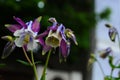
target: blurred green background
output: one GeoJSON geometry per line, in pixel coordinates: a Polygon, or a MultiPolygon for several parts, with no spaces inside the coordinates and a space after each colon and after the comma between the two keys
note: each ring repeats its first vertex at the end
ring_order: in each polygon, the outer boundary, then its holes
{"type": "MultiPolygon", "coordinates": [[[[96,15],[99,15],[100,19],[108,18],[110,11],[111,10],[107,9],[103,12],[100,14],[95,14],[94,11],[94,0],[0,0],[0,29],[0,37],[6,35],[12,35],[4,26],[4,24],[9,23],[11,24],[16,23],[13,19],[13,15],[14,16],[21,18],[21,19],[26,22],[30,20],[33,20],[39,16],[42,16],[41,27],[41,32],[43,32],[47,27],[51,25],[47,20],[51,17],[55,17],[59,23],[63,23],[65,26],[65,27],[69,28],[73,30],[76,37],[79,45],[77,46],[75,46],[72,42],[71,46],[71,50],[70,54],[67,59],[67,61],[60,64],[59,61],[58,53],[55,54],[55,56],[53,55],[50,61],[49,66],[51,69],[68,70],[66,71],[77,70],[82,71],[83,75],[83,80],[85,80],[87,70],[86,72],[87,61],[89,56],[89,54],[92,49],[91,44],[92,46],[92,41],[94,38],[94,30],[96,22],[97,22],[95,18],[96,15]]],[[[22,66],[14,61],[16,61],[16,59],[23,59],[24,61],[24,56],[22,53],[21,48],[20,50],[16,49],[6,60],[2,60],[0,61],[1,63],[5,62],[5,63],[9,64],[10,68],[9,70],[9,67],[5,67],[0,69],[0,75],[9,75],[8,71],[12,71],[11,72],[14,70],[13,75],[14,73],[15,75],[16,69],[18,73],[24,69],[15,68],[15,67],[11,69],[11,67],[15,66],[13,64],[13,63],[18,66],[22,66]]],[[[40,52],[37,52],[40,54],[34,54],[36,58],[36,60],[40,60],[44,63],[46,56],[41,56],[40,52]]],[[[0,50],[1,54],[5,44],[6,44],[6,41],[0,39],[0,50]]],[[[28,79],[26,76],[26,80],[30,80],[32,78],[28,79]]],[[[31,74],[30,74],[28,70],[29,75],[31,75],[32,75],[32,71],[31,74]]],[[[25,68],[23,65],[21,68],[25,68]]]]}

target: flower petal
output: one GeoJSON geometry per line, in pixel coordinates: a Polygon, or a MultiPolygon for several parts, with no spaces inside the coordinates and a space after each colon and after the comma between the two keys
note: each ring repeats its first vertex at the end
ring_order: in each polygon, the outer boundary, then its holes
{"type": "Polygon", "coordinates": [[[56,31],[59,25],[58,24],[55,18],[49,18],[49,20],[48,21],[52,23],[52,26],[48,27],[48,30],[56,31]]]}
{"type": "Polygon", "coordinates": [[[46,37],[44,36],[48,35],[49,31],[47,29],[46,31],[36,36],[36,39],[43,37],[46,37]]]}
{"type": "Polygon", "coordinates": [[[115,42],[116,36],[118,33],[118,32],[115,27],[111,27],[113,28],[109,28],[109,33],[108,33],[111,41],[115,42]]]}
{"type": "Polygon", "coordinates": [[[48,19],[48,21],[54,23],[52,24],[56,23],[57,23],[57,22],[55,18],[52,17],[48,19]]]}
{"type": "Polygon", "coordinates": [[[60,50],[62,54],[62,55],[65,59],[69,54],[70,50],[70,42],[69,41],[67,42],[66,40],[62,39],[61,42],[60,46],[60,50]]]}
{"type": "Polygon", "coordinates": [[[40,22],[42,17],[41,16],[36,19],[34,21],[31,28],[33,32],[39,32],[40,28],[40,22]]]}
{"type": "Polygon", "coordinates": [[[5,27],[7,27],[9,31],[14,32],[17,30],[21,29],[22,27],[22,26],[15,24],[14,25],[10,24],[5,24],[5,27]]]}
{"type": "Polygon", "coordinates": [[[42,55],[44,55],[53,47],[47,46],[49,45],[45,45],[43,46],[42,55]]]}
{"type": "Polygon", "coordinates": [[[65,26],[64,28],[63,24],[60,24],[57,29],[57,33],[60,33],[60,31],[63,35],[64,34],[65,26]]]}
{"type": "Polygon", "coordinates": [[[67,37],[72,39],[77,46],[78,44],[76,40],[76,38],[72,30],[68,29],[67,30],[66,28],[65,33],[67,37]]]}
{"type": "Polygon", "coordinates": [[[21,36],[22,33],[24,33],[24,30],[22,29],[15,31],[13,35],[16,36],[21,36]]]}
{"type": "Polygon", "coordinates": [[[71,34],[71,38],[74,42],[77,46],[78,44],[76,38],[74,34],[71,34]]]}
{"type": "Polygon", "coordinates": [[[43,38],[40,38],[38,39],[40,44],[43,46],[45,45],[45,40],[44,42],[43,38]]]}
{"type": "Polygon", "coordinates": [[[18,47],[23,47],[24,43],[24,38],[20,37],[21,38],[16,38],[15,41],[15,45],[18,47]]]}
{"type": "Polygon", "coordinates": [[[27,26],[20,18],[13,16],[13,17],[20,25],[26,29],[27,27],[27,26]]]}
{"type": "Polygon", "coordinates": [[[100,57],[104,59],[105,58],[109,55],[112,51],[111,47],[109,47],[104,50],[100,51],[100,57]]]}
{"type": "Polygon", "coordinates": [[[34,51],[32,50],[37,49],[38,45],[36,41],[35,40],[31,40],[27,45],[27,50],[30,51],[34,51]]]}
{"type": "Polygon", "coordinates": [[[46,31],[42,33],[37,36],[36,35],[36,39],[38,39],[40,44],[43,46],[45,45],[45,41],[43,40],[43,36],[44,38],[47,34],[48,36],[49,31],[47,29],[46,31]]]}
{"type": "Polygon", "coordinates": [[[61,37],[59,33],[58,35],[55,31],[55,33],[50,33],[46,38],[45,43],[50,46],[55,48],[60,46],[61,37]]]}
{"type": "Polygon", "coordinates": [[[8,57],[12,52],[15,48],[16,47],[14,43],[15,42],[9,42],[5,45],[2,56],[1,58],[4,59],[8,57]]]}
{"type": "Polygon", "coordinates": [[[32,23],[34,22],[30,21],[26,23],[27,27],[27,29],[25,29],[31,31],[32,23]]]}

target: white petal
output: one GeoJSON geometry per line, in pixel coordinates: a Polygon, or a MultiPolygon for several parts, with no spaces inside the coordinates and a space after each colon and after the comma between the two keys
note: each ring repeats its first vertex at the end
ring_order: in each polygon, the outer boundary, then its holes
{"type": "Polygon", "coordinates": [[[34,40],[32,41],[30,41],[27,46],[28,51],[29,50],[32,50],[37,49],[38,45],[36,41],[34,40]]]}
{"type": "Polygon", "coordinates": [[[27,24],[27,28],[30,32],[31,31],[32,23],[34,22],[30,21],[25,24],[27,24]]]}
{"type": "Polygon", "coordinates": [[[22,47],[24,43],[23,39],[21,38],[16,38],[15,41],[15,45],[18,47],[22,47]]]}
{"type": "Polygon", "coordinates": [[[23,34],[24,30],[23,28],[14,32],[14,36],[20,36],[22,32],[23,34]]]}
{"type": "Polygon", "coordinates": [[[33,43],[33,49],[37,49],[38,48],[38,44],[35,40],[33,43]]]}
{"type": "Polygon", "coordinates": [[[29,29],[25,29],[26,34],[27,33],[30,33],[31,36],[36,37],[38,33],[39,32],[33,32],[33,31],[29,29]]]}

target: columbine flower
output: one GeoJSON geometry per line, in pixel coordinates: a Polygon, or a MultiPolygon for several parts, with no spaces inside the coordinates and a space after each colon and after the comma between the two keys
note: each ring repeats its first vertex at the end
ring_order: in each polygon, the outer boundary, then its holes
{"type": "MultiPolygon", "coordinates": [[[[15,26],[10,26],[7,28],[12,29],[9,27],[14,27],[16,30],[16,26],[17,27],[21,28],[14,31],[14,36],[16,37],[15,42],[15,43],[17,47],[21,47],[26,46],[27,48],[27,50],[33,50],[37,48],[38,46],[37,42],[39,41],[36,39],[35,38],[37,35],[40,29],[40,23],[39,23],[41,19],[41,17],[38,17],[37,20],[36,18],[34,22],[30,21],[30,22],[25,23],[19,18],[14,17],[14,19],[21,25],[17,26],[13,25],[15,26]]],[[[13,32],[13,29],[12,30],[13,32]]]]}
{"type": "Polygon", "coordinates": [[[52,48],[56,48],[59,47],[60,52],[65,59],[68,55],[70,50],[70,39],[69,41],[70,37],[75,43],[77,46],[77,42],[75,37],[73,33],[74,32],[69,29],[65,29],[64,25],[62,24],[58,24],[55,19],[56,18],[51,18],[48,20],[54,24],[52,26],[48,28],[48,36],[46,37],[45,44],[44,44],[42,53],[43,55],[52,48]]]}
{"type": "Polygon", "coordinates": [[[109,24],[104,25],[109,28],[109,33],[108,33],[111,41],[115,42],[116,34],[117,36],[118,32],[117,29],[109,24]]]}
{"type": "Polygon", "coordinates": [[[67,37],[73,40],[76,45],[78,45],[77,40],[76,42],[76,38],[72,30],[70,29],[65,29],[65,33],[67,37]]]}
{"type": "Polygon", "coordinates": [[[96,60],[97,62],[97,60],[94,53],[91,53],[89,58],[88,60],[88,64],[87,65],[89,71],[92,67],[92,65],[96,60]]]}
{"type": "MultiPolygon", "coordinates": [[[[39,17],[33,21],[32,21],[25,23],[19,18],[16,17],[12,17],[20,24],[6,24],[5,27],[7,27],[12,33],[13,31],[13,34],[15,37],[14,41],[13,39],[12,42],[13,44],[14,42],[15,46],[20,47],[24,47],[27,51],[36,49],[38,46],[37,42],[39,42],[38,38],[37,40],[36,37],[40,29],[40,23],[41,17],[39,17]]],[[[10,37],[6,37],[9,39],[10,39],[10,37]]],[[[10,43],[9,45],[11,45],[10,43]]]]}
{"type": "Polygon", "coordinates": [[[59,28],[55,31],[51,30],[50,30],[45,42],[46,42],[46,45],[56,48],[56,47],[60,46],[60,42],[62,38],[60,34],[60,31],[62,27],[62,25],[61,25],[57,27],[59,28]]]}
{"type": "Polygon", "coordinates": [[[112,49],[109,47],[104,50],[100,51],[100,57],[104,59],[105,58],[112,52],[112,49]]]}

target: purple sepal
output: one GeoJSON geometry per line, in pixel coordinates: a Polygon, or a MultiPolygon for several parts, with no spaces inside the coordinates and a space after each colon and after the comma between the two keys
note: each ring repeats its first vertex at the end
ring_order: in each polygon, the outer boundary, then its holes
{"type": "Polygon", "coordinates": [[[39,38],[39,40],[38,38],[39,42],[43,47],[45,44],[45,42],[43,38],[39,38]]]}
{"type": "Polygon", "coordinates": [[[52,47],[51,46],[47,46],[46,44],[43,46],[42,55],[45,55],[52,47]]]}
{"type": "Polygon", "coordinates": [[[21,29],[22,27],[22,26],[15,24],[5,24],[5,27],[7,27],[9,31],[14,32],[17,30],[21,29]]]}
{"type": "Polygon", "coordinates": [[[36,39],[38,39],[40,44],[43,46],[45,45],[45,42],[43,38],[44,37],[47,35],[48,35],[49,31],[47,29],[46,31],[36,36],[36,39]]]}
{"type": "Polygon", "coordinates": [[[39,32],[40,30],[40,24],[41,16],[36,19],[34,21],[32,25],[32,31],[35,32],[39,32]]]}
{"type": "Polygon", "coordinates": [[[60,45],[60,50],[63,57],[66,58],[68,56],[70,48],[70,44],[69,46],[66,41],[63,39],[62,38],[60,45]]]}
{"type": "Polygon", "coordinates": [[[26,29],[27,27],[27,26],[20,18],[13,16],[13,17],[20,25],[26,29]]]}

